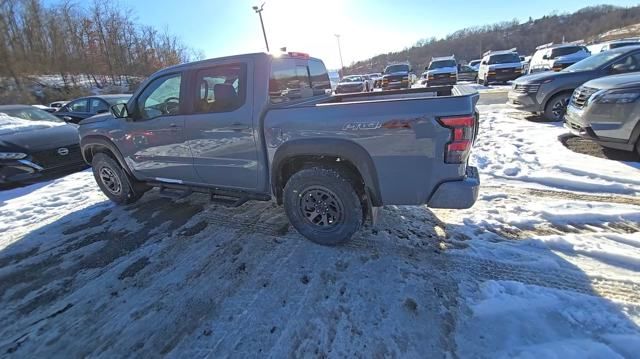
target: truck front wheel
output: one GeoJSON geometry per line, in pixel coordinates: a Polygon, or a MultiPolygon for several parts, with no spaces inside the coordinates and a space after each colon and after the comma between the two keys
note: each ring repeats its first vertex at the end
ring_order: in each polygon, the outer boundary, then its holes
{"type": "Polygon", "coordinates": [[[287,215],[292,225],[304,236],[315,243],[331,246],[341,244],[349,240],[355,232],[359,230],[363,222],[363,210],[359,197],[352,184],[336,170],[323,168],[308,168],[293,174],[286,184],[284,190],[284,204],[287,215]]]}
{"type": "Polygon", "coordinates": [[[95,180],[102,191],[110,200],[118,204],[129,204],[138,200],[145,191],[136,191],[134,189],[134,183],[124,171],[117,161],[110,156],[104,153],[97,153],[93,158],[91,164],[95,180]]]}

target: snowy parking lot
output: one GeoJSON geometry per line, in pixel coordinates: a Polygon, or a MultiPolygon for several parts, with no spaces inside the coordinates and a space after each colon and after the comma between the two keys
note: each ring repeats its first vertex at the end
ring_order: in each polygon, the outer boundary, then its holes
{"type": "Polygon", "coordinates": [[[571,152],[558,138],[567,133],[560,123],[536,123],[503,105],[479,106],[482,121],[471,162],[480,169],[482,185],[479,200],[472,209],[462,211],[396,206],[384,207],[379,225],[366,227],[349,244],[339,247],[321,247],[303,238],[289,224],[283,210],[272,202],[255,202],[231,209],[208,203],[206,196],[194,194],[180,201],[163,197],[154,189],[134,205],[119,208],[106,200],[88,170],[53,181],[0,192],[0,357],[28,357],[227,357],[488,357],[637,357],[640,349],[640,163],[615,161],[571,152]]]}

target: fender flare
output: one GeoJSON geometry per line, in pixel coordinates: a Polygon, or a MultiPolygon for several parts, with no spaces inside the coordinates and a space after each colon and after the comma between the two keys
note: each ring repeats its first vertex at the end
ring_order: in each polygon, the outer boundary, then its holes
{"type": "Polygon", "coordinates": [[[274,156],[271,165],[271,185],[273,193],[277,196],[279,191],[278,186],[282,179],[279,176],[283,165],[290,159],[299,156],[334,156],[348,161],[355,166],[363,180],[365,185],[365,189],[368,193],[374,206],[378,206],[382,205],[382,201],[376,168],[372,159],[368,152],[361,146],[353,141],[341,139],[315,138],[307,138],[288,141],[279,147],[274,156]]]}
{"type": "Polygon", "coordinates": [[[87,146],[88,147],[96,145],[104,147],[108,149],[115,157],[115,158],[128,175],[135,179],[138,179],[133,173],[127,165],[123,155],[121,153],[115,144],[108,138],[104,136],[100,135],[90,135],[81,138],[80,143],[81,152],[84,159],[88,164],[91,164],[86,155],[87,146]]]}

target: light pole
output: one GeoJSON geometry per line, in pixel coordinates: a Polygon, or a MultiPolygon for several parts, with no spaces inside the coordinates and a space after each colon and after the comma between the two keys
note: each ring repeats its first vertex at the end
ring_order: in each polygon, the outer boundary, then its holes
{"type": "Polygon", "coordinates": [[[263,10],[264,4],[266,3],[261,3],[263,4],[259,7],[257,6],[253,6],[252,9],[257,13],[258,13],[260,20],[263,34],[266,47],[268,53],[270,51],[265,30],[263,21],[261,13],[263,10]]]}
{"type": "Polygon", "coordinates": [[[338,46],[339,54],[341,65],[341,72],[345,71],[344,70],[344,66],[341,51],[340,38],[340,34],[335,34],[334,36],[336,37],[338,46]]]}

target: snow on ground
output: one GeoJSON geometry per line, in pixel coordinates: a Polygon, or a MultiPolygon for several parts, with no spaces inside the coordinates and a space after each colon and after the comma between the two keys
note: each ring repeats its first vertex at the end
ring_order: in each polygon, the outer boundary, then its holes
{"type": "Polygon", "coordinates": [[[157,191],[148,192],[137,204],[121,207],[109,203],[98,189],[89,170],[46,183],[0,192],[0,357],[66,356],[273,357],[295,356],[364,357],[547,357],[570,358],[597,357],[634,357],[640,350],[640,187],[637,164],[593,158],[571,152],[557,140],[565,131],[557,124],[531,122],[503,106],[481,106],[481,125],[472,160],[481,169],[482,187],[478,203],[470,210],[433,210],[423,207],[386,206],[376,228],[367,225],[349,244],[334,249],[311,244],[290,227],[282,209],[271,202],[248,203],[234,210],[208,203],[206,197],[195,194],[179,201],[161,197],[157,191]]]}

